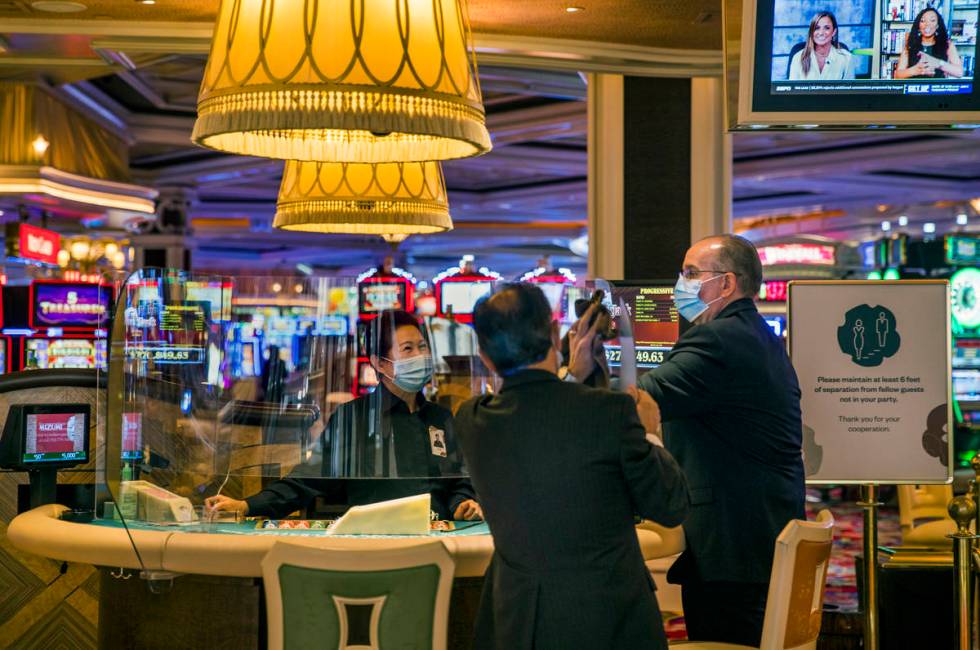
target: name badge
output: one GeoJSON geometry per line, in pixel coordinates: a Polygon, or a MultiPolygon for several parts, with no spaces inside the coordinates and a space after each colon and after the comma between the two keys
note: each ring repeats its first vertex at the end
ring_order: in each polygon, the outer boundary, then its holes
{"type": "Polygon", "coordinates": [[[447,451],[444,431],[433,426],[430,426],[428,430],[430,441],[431,453],[436,456],[447,457],[447,451]]]}

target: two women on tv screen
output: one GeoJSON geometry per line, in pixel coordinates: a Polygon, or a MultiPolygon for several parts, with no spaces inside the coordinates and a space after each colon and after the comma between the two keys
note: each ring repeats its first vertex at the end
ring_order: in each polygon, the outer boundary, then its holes
{"type": "MultiPolygon", "coordinates": [[[[962,77],[964,70],[962,61],[951,39],[941,14],[931,6],[920,11],[913,22],[894,74],[895,79],[962,77]]],[[[854,79],[852,55],[847,46],[840,42],[837,19],[831,11],[823,11],[816,14],[810,22],[806,41],[796,46],[792,49],[788,73],[789,80],[809,81],[854,79]]]]}
{"type": "Polygon", "coordinates": [[[894,73],[895,79],[962,77],[964,72],[963,64],[955,46],[951,39],[944,21],[939,12],[932,8],[926,8],[919,12],[912,24],[912,28],[907,37],[906,44],[894,73]]]}

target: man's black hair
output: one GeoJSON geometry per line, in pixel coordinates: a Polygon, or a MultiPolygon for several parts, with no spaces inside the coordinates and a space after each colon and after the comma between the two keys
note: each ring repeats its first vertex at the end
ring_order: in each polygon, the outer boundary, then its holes
{"type": "Polygon", "coordinates": [[[474,312],[474,325],[481,350],[492,361],[499,375],[506,375],[525,367],[542,361],[553,346],[552,335],[552,312],[549,302],[540,288],[532,284],[522,283],[505,284],[502,288],[478,303],[474,312]]]}

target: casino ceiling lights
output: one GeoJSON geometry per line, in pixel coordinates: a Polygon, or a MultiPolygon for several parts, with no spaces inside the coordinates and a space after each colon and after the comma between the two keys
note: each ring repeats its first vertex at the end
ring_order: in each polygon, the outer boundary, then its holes
{"type": "Polygon", "coordinates": [[[439,162],[418,162],[375,164],[349,163],[324,163],[287,161],[285,168],[273,226],[281,229],[325,233],[336,233],[393,236],[443,232],[452,229],[444,180],[439,162]]]}
{"type": "Polygon", "coordinates": [[[483,154],[491,149],[463,0],[222,0],[208,62],[198,102],[198,117],[192,137],[197,144],[227,152],[291,160],[363,162],[427,161],[459,158],[483,154]]]}

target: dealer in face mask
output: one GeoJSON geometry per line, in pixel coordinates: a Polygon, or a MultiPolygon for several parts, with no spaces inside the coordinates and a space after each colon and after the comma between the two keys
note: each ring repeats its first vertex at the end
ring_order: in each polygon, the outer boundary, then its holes
{"type": "MultiPolygon", "coordinates": [[[[639,379],[638,408],[659,409],[665,444],[686,474],[690,489],[691,508],[684,524],[686,549],[668,572],[668,581],[681,584],[686,627],[690,640],[729,642],[755,647],[759,646],[776,537],[789,520],[804,517],[804,475],[799,385],[784,346],[760,316],[753,301],[762,280],[762,266],[756,250],[748,240],[730,234],[700,240],[687,251],[675,289],[676,310],[694,324],[678,341],[663,363],[639,379]]],[[[587,376],[588,355],[575,355],[577,349],[588,349],[588,341],[574,340],[572,347],[575,376],[587,376]]]]}
{"type": "Polygon", "coordinates": [[[422,390],[432,380],[433,362],[427,339],[415,317],[405,311],[389,310],[370,322],[367,333],[368,358],[380,381],[375,391],[340,406],[331,417],[315,454],[286,477],[271,484],[260,492],[241,501],[218,496],[206,500],[209,507],[220,510],[236,509],[250,516],[283,517],[298,509],[307,509],[318,495],[331,505],[359,505],[430,492],[433,512],[441,519],[469,520],[483,518],[469,479],[461,478],[462,463],[452,426],[452,414],[446,409],[425,399],[422,390]]]}

